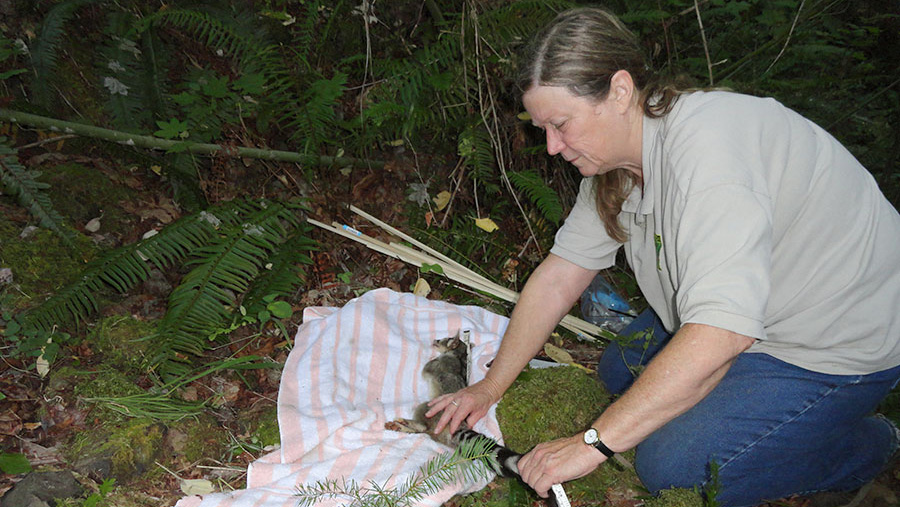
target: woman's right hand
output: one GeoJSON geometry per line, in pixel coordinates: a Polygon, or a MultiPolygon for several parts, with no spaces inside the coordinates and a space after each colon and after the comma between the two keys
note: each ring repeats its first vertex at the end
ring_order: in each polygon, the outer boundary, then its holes
{"type": "Polygon", "coordinates": [[[429,409],[425,416],[429,418],[443,411],[433,431],[436,435],[449,425],[451,434],[456,432],[464,420],[470,428],[478,421],[487,414],[490,407],[499,400],[502,393],[500,387],[491,378],[487,377],[480,381],[454,393],[442,395],[428,402],[429,409]]]}

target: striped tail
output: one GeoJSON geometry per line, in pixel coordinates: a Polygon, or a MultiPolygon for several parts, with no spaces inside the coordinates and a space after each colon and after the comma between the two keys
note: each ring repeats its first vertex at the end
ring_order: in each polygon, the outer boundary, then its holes
{"type": "MultiPolygon", "coordinates": [[[[514,478],[523,481],[517,465],[522,455],[514,452],[487,436],[470,429],[460,429],[452,437],[454,444],[458,446],[464,442],[480,439],[485,439],[492,444],[488,449],[490,454],[489,465],[494,472],[501,477],[514,478]]],[[[552,507],[568,507],[569,503],[562,486],[556,485],[553,489],[548,491],[548,504],[552,507]]]]}

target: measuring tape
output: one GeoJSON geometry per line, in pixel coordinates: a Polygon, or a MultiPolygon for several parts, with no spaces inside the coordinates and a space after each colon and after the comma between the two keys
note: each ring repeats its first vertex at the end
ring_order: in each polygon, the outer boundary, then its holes
{"type": "Polygon", "coordinates": [[[554,494],[556,502],[557,507],[571,507],[570,502],[561,484],[555,484],[551,486],[551,490],[554,494]]]}

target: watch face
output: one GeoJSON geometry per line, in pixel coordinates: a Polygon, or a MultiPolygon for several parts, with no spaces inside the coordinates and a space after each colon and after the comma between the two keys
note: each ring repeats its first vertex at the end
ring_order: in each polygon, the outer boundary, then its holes
{"type": "Polygon", "coordinates": [[[597,430],[593,428],[590,428],[584,432],[583,438],[585,443],[591,445],[599,441],[599,438],[597,430]]]}

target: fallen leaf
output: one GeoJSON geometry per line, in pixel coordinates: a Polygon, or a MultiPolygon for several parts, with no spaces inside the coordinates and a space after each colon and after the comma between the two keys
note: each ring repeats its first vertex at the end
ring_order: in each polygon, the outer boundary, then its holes
{"type": "Polygon", "coordinates": [[[42,353],[36,360],[36,370],[40,377],[43,378],[49,373],[50,363],[44,357],[42,353]]]}
{"type": "Polygon", "coordinates": [[[575,362],[572,356],[566,350],[549,343],[545,343],[544,348],[544,353],[549,357],[558,363],[573,366],[581,369],[592,374],[592,370],[575,362]]]}
{"type": "Polygon", "coordinates": [[[432,199],[436,206],[437,211],[443,210],[449,203],[452,196],[450,192],[445,190],[440,192],[437,196],[432,199]]]}
{"type": "Polygon", "coordinates": [[[430,286],[427,281],[422,278],[418,278],[415,284],[413,291],[414,295],[422,297],[427,297],[431,290],[430,286]]]}
{"type": "Polygon", "coordinates": [[[181,481],[180,488],[185,495],[202,495],[212,493],[215,489],[211,481],[204,479],[186,479],[181,481]]]}
{"type": "Polygon", "coordinates": [[[87,232],[94,233],[100,229],[101,225],[100,217],[95,217],[87,222],[84,228],[87,232]]]}
{"type": "Polygon", "coordinates": [[[493,232],[499,229],[497,225],[492,219],[488,218],[479,218],[475,220],[476,226],[489,233],[493,232]]]}

